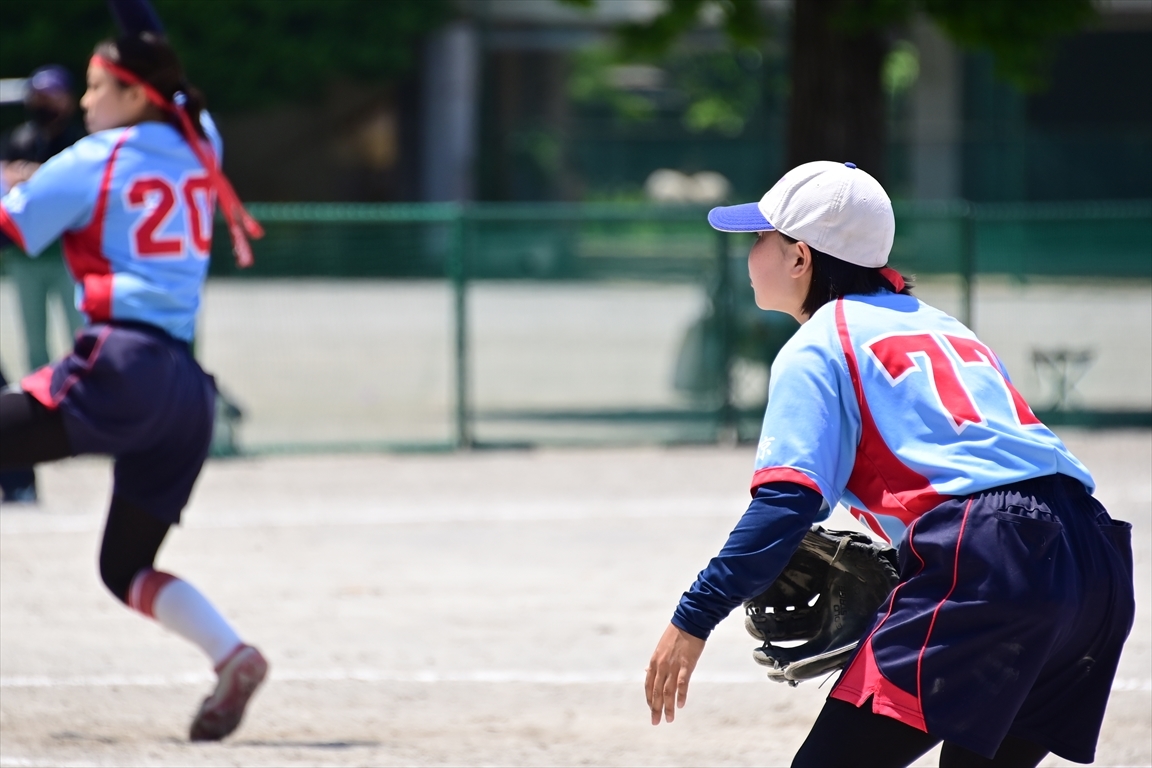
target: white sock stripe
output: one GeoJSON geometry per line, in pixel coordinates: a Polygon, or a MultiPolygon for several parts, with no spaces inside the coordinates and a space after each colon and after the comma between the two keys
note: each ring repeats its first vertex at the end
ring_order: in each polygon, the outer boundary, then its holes
{"type": "Polygon", "coordinates": [[[175,577],[158,591],[152,602],[152,614],[161,625],[200,647],[216,668],[241,642],[239,636],[228,622],[207,599],[192,584],[175,577]]]}

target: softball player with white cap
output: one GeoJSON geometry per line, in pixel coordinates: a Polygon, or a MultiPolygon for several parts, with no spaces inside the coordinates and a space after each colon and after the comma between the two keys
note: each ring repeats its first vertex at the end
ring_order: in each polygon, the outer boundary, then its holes
{"type": "Polygon", "coordinates": [[[689,680],[710,632],[731,610],[771,585],[811,526],[841,502],[876,533],[899,546],[900,582],[878,611],[792,765],[905,766],[942,741],[941,765],[1035,766],[1049,751],[1076,762],[1090,762],[1122,647],[1133,620],[1131,525],[1113,520],[1092,496],[1093,476],[1031,411],[995,354],[961,323],[912,296],[903,277],[887,265],[896,227],[890,200],[878,181],[853,165],[821,161],[804,164],[788,172],[759,202],[713,209],[708,222],[719,231],[759,233],[748,257],[749,273],[759,308],[788,312],[803,325],[777,356],[751,487],[753,501],[723,547],[684,594],[650,661],[644,687],[654,725],[685,704],[689,680]]]}

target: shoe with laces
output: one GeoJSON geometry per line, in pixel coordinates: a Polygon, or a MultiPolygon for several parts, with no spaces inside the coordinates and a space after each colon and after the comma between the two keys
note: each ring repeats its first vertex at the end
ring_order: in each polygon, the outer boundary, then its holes
{"type": "Polygon", "coordinates": [[[229,735],[239,726],[247,704],[267,674],[268,663],[256,648],[248,645],[241,645],[234,651],[217,667],[218,680],[215,691],[204,700],[191,725],[190,736],[191,741],[218,741],[229,735]]]}

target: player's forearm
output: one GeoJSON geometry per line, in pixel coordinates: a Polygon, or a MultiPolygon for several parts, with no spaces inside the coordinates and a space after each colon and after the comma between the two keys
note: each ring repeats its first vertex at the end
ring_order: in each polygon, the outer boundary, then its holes
{"type": "Polygon", "coordinates": [[[761,486],[721,551],[699,575],[695,583],[682,597],[672,619],[674,626],[705,640],[714,627],[738,605],[766,589],[785,567],[799,543],[814,521],[821,507],[822,497],[814,491],[794,483],[776,482],[761,486]]]}
{"type": "Polygon", "coordinates": [[[164,29],[157,13],[148,0],[107,0],[109,8],[121,34],[129,35],[144,32],[152,32],[158,34],[164,34],[164,29]]]}

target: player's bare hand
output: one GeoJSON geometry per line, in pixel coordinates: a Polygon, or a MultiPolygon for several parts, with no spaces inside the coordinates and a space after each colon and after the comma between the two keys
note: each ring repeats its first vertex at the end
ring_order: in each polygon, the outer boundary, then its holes
{"type": "Polygon", "coordinates": [[[645,691],[646,699],[651,712],[652,724],[657,726],[661,721],[661,715],[669,723],[674,721],[676,708],[681,708],[686,704],[689,680],[704,649],[705,641],[687,633],[669,623],[655,650],[646,671],[645,691]]]}

